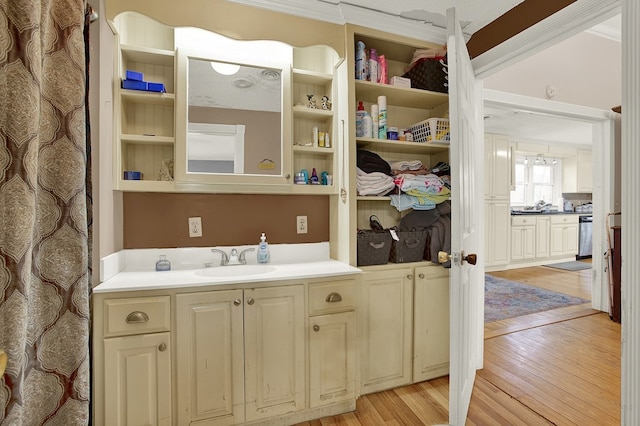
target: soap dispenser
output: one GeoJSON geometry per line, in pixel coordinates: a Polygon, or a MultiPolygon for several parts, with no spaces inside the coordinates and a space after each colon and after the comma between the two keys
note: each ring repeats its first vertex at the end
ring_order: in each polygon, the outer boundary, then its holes
{"type": "Polygon", "coordinates": [[[159,259],[156,263],[156,271],[170,271],[171,269],[171,264],[169,260],[167,259],[165,255],[160,255],[159,259]]]}
{"type": "Polygon", "coordinates": [[[258,246],[257,255],[257,262],[260,263],[269,263],[270,261],[270,255],[269,251],[268,244],[266,241],[266,237],[265,233],[262,233],[260,238],[260,242],[258,246]]]}

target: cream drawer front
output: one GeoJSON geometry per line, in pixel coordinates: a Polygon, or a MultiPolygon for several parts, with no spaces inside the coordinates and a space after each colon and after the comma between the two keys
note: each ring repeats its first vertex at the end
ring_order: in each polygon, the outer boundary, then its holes
{"type": "Polygon", "coordinates": [[[511,221],[512,219],[512,225],[515,226],[535,225],[536,223],[537,218],[534,214],[529,216],[512,216],[511,221]]]}
{"type": "Polygon", "coordinates": [[[355,309],[355,302],[356,280],[341,280],[336,281],[317,283],[311,283],[309,286],[309,315],[314,315],[355,309]]]}
{"type": "Polygon", "coordinates": [[[104,337],[110,337],[137,334],[150,333],[170,330],[170,296],[160,296],[158,297],[124,298],[125,299],[108,299],[104,301],[104,325],[104,337]]]}
{"type": "Polygon", "coordinates": [[[549,218],[551,218],[550,223],[553,224],[577,224],[578,222],[578,216],[576,215],[554,215],[549,218]]]}

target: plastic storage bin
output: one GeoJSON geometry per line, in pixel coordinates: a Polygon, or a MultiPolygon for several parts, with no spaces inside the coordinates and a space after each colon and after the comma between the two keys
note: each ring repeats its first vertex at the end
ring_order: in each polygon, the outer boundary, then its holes
{"type": "Polygon", "coordinates": [[[387,231],[361,230],[357,233],[357,266],[363,266],[384,264],[388,263],[391,250],[392,242],[391,234],[387,231]]]}
{"type": "Polygon", "coordinates": [[[139,90],[146,91],[147,89],[147,83],[143,81],[133,80],[126,80],[126,79],[122,81],[122,86],[124,89],[135,90],[139,90]]]}
{"type": "Polygon", "coordinates": [[[152,92],[156,92],[165,93],[166,91],[164,83],[151,82],[147,82],[147,90],[152,92]]]}
{"type": "Polygon", "coordinates": [[[415,124],[414,124],[407,128],[408,132],[412,133],[415,142],[424,143],[443,143],[450,144],[450,127],[449,120],[444,118],[430,118],[415,124]]]}

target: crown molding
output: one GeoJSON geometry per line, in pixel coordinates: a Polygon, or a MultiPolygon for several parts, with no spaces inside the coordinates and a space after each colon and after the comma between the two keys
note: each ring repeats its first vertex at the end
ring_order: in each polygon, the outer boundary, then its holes
{"type": "Polygon", "coordinates": [[[389,14],[372,9],[339,2],[334,4],[322,1],[277,0],[227,0],[236,3],[243,4],[247,6],[260,8],[272,11],[341,25],[352,24],[432,43],[444,44],[446,40],[446,29],[435,26],[428,22],[406,18],[389,14]]]}

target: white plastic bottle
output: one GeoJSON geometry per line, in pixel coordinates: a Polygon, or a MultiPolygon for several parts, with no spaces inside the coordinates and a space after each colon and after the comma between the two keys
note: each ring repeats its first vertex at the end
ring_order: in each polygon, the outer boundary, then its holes
{"type": "Polygon", "coordinates": [[[267,241],[266,243],[266,237],[265,233],[261,233],[260,242],[258,246],[257,255],[257,262],[262,264],[270,262],[270,254],[267,241]]]}

